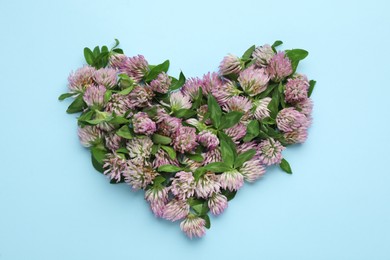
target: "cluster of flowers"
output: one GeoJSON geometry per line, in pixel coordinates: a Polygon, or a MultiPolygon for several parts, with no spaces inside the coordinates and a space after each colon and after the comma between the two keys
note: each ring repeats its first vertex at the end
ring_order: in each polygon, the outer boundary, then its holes
{"type": "Polygon", "coordinates": [[[128,57],[116,46],[109,51],[106,46],[92,50],[85,48],[84,54],[88,64],[69,75],[68,82],[69,92],[60,96],[60,100],[70,97],[76,98],[67,109],[69,113],[82,113],[78,119],[78,134],[82,145],[91,149],[93,166],[115,183],[125,182],[135,190],[145,190],[145,198],[156,216],[172,221],[181,220],[180,228],[190,237],[201,237],[210,226],[209,214],[220,215],[228,206],[228,202],[243,185],[244,181],[253,182],[264,174],[267,166],[278,165],[288,173],[292,173],[289,164],[282,156],[282,152],[289,144],[302,143],[306,140],[309,127],[311,123],[312,101],[309,97],[316,81],[309,81],[306,76],[295,72],[298,64],[309,53],[300,49],[281,51],[274,49],[282,43],[278,41],[271,45],[253,46],[246,51],[242,57],[227,55],[220,64],[218,72],[208,73],[201,77],[186,79],[182,73],[178,79],[168,75],[169,61],[153,66],[142,55],[128,57]]]}

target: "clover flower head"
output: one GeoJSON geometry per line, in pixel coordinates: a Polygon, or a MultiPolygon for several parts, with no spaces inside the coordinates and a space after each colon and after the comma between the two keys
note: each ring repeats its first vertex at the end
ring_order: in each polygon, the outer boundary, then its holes
{"type": "Polygon", "coordinates": [[[211,90],[212,95],[215,97],[219,105],[222,106],[226,104],[231,97],[237,96],[242,92],[237,87],[236,83],[232,81],[226,80],[226,82],[222,85],[220,85],[216,87],[211,90]]]}
{"type": "Polygon", "coordinates": [[[129,156],[135,161],[139,161],[150,158],[151,153],[153,144],[152,140],[149,137],[146,136],[142,137],[137,137],[133,138],[127,142],[126,147],[129,152],[129,156]]]}
{"type": "Polygon", "coordinates": [[[270,78],[266,70],[262,68],[259,69],[254,67],[255,66],[250,66],[250,67],[244,70],[239,74],[238,81],[240,84],[245,93],[246,93],[251,96],[254,96],[259,94],[265,90],[267,88],[270,78]]]}
{"type": "Polygon", "coordinates": [[[128,97],[123,95],[117,94],[116,93],[111,95],[110,99],[107,103],[104,110],[109,113],[115,113],[115,115],[122,116],[129,110],[130,104],[128,97]]]}
{"type": "Polygon", "coordinates": [[[288,107],[290,108],[285,108],[283,109],[277,114],[276,121],[278,129],[282,131],[283,132],[290,132],[297,129],[302,127],[306,127],[307,128],[309,124],[309,122],[305,115],[294,108],[292,107],[288,107]]]}
{"type": "Polygon", "coordinates": [[[146,60],[143,55],[138,55],[136,56],[127,58],[124,65],[126,73],[131,77],[135,79],[138,82],[142,81],[142,80],[149,70],[149,66],[147,61],[146,60]]]}
{"type": "Polygon", "coordinates": [[[191,172],[190,172],[181,171],[176,173],[174,178],[173,179],[170,188],[171,186],[171,191],[173,195],[182,200],[184,200],[194,195],[195,187],[195,180],[191,172]]]}
{"type": "Polygon", "coordinates": [[[282,159],[282,151],[286,148],[281,145],[279,141],[270,138],[264,140],[260,142],[258,147],[259,155],[259,159],[261,163],[262,164],[268,166],[275,164],[280,164],[282,159]]]}
{"type": "Polygon", "coordinates": [[[237,74],[243,69],[243,65],[241,61],[241,59],[234,55],[230,54],[226,56],[225,56],[221,62],[219,66],[219,73],[222,75],[237,74]]]}
{"type": "Polygon", "coordinates": [[[287,103],[294,104],[306,100],[308,97],[309,81],[308,81],[306,76],[302,75],[293,78],[289,78],[285,86],[285,100],[287,103]]]}
{"type": "Polygon", "coordinates": [[[92,126],[86,125],[86,126],[78,128],[78,134],[80,142],[83,146],[88,147],[89,147],[96,144],[100,142],[103,136],[103,132],[97,127],[96,126],[92,126]]]}
{"type": "Polygon", "coordinates": [[[150,187],[150,188],[146,190],[145,195],[145,200],[149,202],[150,204],[151,209],[155,216],[160,217],[162,217],[166,203],[168,202],[168,194],[169,188],[165,187],[161,185],[154,185],[150,187]]]}
{"type": "Polygon", "coordinates": [[[150,82],[150,86],[153,91],[163,94],[167,93],[171,84],[171,79],[165,72],[161,72],[157,77],[157,78],[150,82]]]}
{"type": "Polygon", "coordinates": [[[252,102],[247,97],[239,96],[234,96],[230,98],[222,108],[223,108],[223,110],[227,112],[236,111],[244,113],[244,114],[249,113],[252,107],[252,102]]]}
{"type": "Polygon", "coordinates": [[[292,69],[291,61],[286,57],[284,52],[279,52],[273,56],[270,60],[268,65],[267,70],[273,81],[278,82],[282,81],[283,79],[292,74],[293,70],[292,69]]]}
{"type": "Polygon", "coordinates": [[[198,197],[206,199],[210,197],[215,193],[219,192],[221,186],[219,182],[219,177],[214,173],[211,172],[207,172],[203,175],[202,175],[196,183],[195,193],[198,197]]]}
{"type": "Polygon", "coordinates": [[[152,183],[153,179],[159,174],[156,171],[149,166],[135,162],[128,161],[128,170],[123,173],[125,182],[131,186],[134,190],[145,189],[148,185],[152,183]]]}
{"type": "Polygon", "coordinates": [[[74,72],[71,72],[71,73],[68,78],[68,87],[71,93],[79,93],[83,92],[86,88],[92,84],[93,84],[93,77],[96,70],[93,67],[89,66],[85,66],[83,67],[78,69],[74,72]]]}
{"type": "Polygon", "coordinates": [[[181,222],[180,225],[181,230],[186,234],[189,238],[198,237],[198,238],[204,236],[206,232],[205,228],[205,224],[206,224],[205,220],[193,214],[189,214],[186,218],[186,219],[181,222]]]}
{"type": "Polygon", "coordinates": [[[128,166],[127,162],[125,158],[119,154],[115,153],[109,153],[104,160],[103,168],[105,169],[104,174],[108,176],[111,180],[116,180],[117,183],[120,182],[123,176],[128,170],[128,166]]]}
{"type": "Polygon", "coordinates": [[[102,68],[100,69],[95,71],[93,77],[94,81],[99,85],[102,85],[109,89],[114,87],[117,83],[117,72],[115,69],[111,68],[102,68]]]}
{"type": "Polygon", "coordinates": [[[178,163],[177,159],[172,159],[167,153],[167,152],[162,149],[161,149],[155,154],[155,158],[153,161],[153,167],[156,168],[157,168],[163,165],[172,165],[179,166],[179,161],[178,163]]]}
{"type": "Polygon", "coordinates": [[[146,112],[137,112],[133,117],[133,124],[134,132],[139,134],[152,135],[156,130],[156,123],[149,118],[146,112]]]}
{"type": "Polygon", "coordinates": [[[198,142],[209,150],[212,150],[219,146],[219,141],[218,137],[214,134],[207,130],[202,130],[197,136],[197,140],[198,142]]]}
{"type": "Polygon", "coordinates": [[[120,148],[120,146],[122,141],[122,137],[119,136],[113,132],[112,132],[105,136],[105,143],[107,148],[112,151],[115,151],[120,148]]]}
{"type": "Polygon", "coordinates": [[[219,88],[223,85],[223,81],[219,75],[215,72],[209,72],[206,74],[204,74],[202,80],[203,84],[201,85],[203,94],[206,95],[210,94],[215,89],[219,88]]]}
{"type": "Polygon", "coordinates": [[[235,169],[233,169],[233,170],[225,172],[219,175],[220,179],[220,183],[222,188],[231,191],[236,191],[240,189],[243,186],[244,182],[244,178],[242,174],[238,171],[235,169]]]}
{"type": "Polygon", "coordinates": [[[158,125],[158,131],[167,136],[172,136],[176,133],[177,129],[181,127],[182,126],[182,122],[181,119],[175,117],[167,116],[165,117],[163,117],[161,121],[158,125]]]}
{"type": "Polygon", "coordinates": [[[210,212],[214,215],[218,215],[222,213],[228,206],[228,202],[227,197],[219,193],[215,193],[209,198],[208,203],[208,207],[210,208],[210,212]]]}
{"type": "Polygon", "coordinates": [[[308,136],[308,131],[307,127],[301,127],[299,128],[289,132],[283,133],[283,135],[287,143],[292,144],[300,143],[304,143],[306,140],[308,136]]]}
{"type": "Polygon", "coordinates": [[[248,161],[246,161],[240,169],[240,173],[243,175],[245,180],[249,182],[253,182],[262,176],[265,172],[265,167],[261,162],[261,160],[257,157],[255,155],[255,157],[248,161]]]}
{"type": "Polygon", "coordinates": [[[135,86],[134,88],[127,97],[128,97],[129,103],[129,108],[134,109],[138,107],[139,108],[147,107],[151,105],[151,101],[154,96],[153,90],[148,86],[135,86]]]}
{"type": "Polygon", "coordinates": [[[169,220],[173,222],[184,218],[189,214],[190,207],[186,200],[172,199],[171,201],[166,204],[163,210],[162,218],[169,220]]]}
{"type": "Polygon", "coordinates": [[[86,104],[90,107],[96,106],[97,107],[103,107],[105,103],[104,100],[104,96],[106,92],[106,88],[104,86],[100,85],[98,86],[92,85],[88,87],[87,88],[83,96],[83,98],[86,104]]]}
{"type": "Polygon", "coordinates": [[[201,79],[196,77],[195,78],[191,78],[187,79],[185,83],[181,89],[181,94],[182,92],[183,96],[189,97],[190,100],[195,100],[198,95],[200,87],[201,89],[203,84],[203,83],[201,79]]]}
{"type": "Polygon", "coordinates": [[[192,151],[198,144],[196,141],[196,132],[195,128],[191,127],[188,127],[182,126],[177,128],[174,138],[173,142],[173,146],[175,150],[181,153],[192,151]]]}
{"type": "Polygon", "coordinates": [[[181,109],[187,109],[191,108],[192,104],[190,98],[190,96],[186,95],[179,91],[178,91],[170,94],[170,104],[172,111],[177,111],[181,109]]]}
{"type": "Polygon", "coordinates": [[[269,44],[264,44],[266,45],[256,47],[253,53],[252,54],[253,59],[255,60],[255,64],[259,67],[266,67],[272,58],[275,54],[272,48],[269,44]]]}
{"type": "Polygon", "coordinates": [[[231,137],[234,142],[239,142],[239,140],[243,138],[246,134],[246,127],[244,124],[240,123],[239,123],[235,125],[234,126],[227,129],[224,129],[224,132],[230,137],[231,137]]]}
{"type": "Polygon", "coordinates": [[[210,150],[205,153],[202,154],[202,155],[204,159],[202,163],[204,164],[202,165],[206,165],[213,162],[221,162],[222,160],[221,152],[220,152],[219,148],[215,148],[217,149],[210,150]]]}
{"type": "Polygon", "coordinates": [[[253,115],[256,119],[261,120],[266,118],[270,116],[270,111],[268,108],[268,106],[271,100],[272,100],[270,97],[266,97],[262,99],[261,99],[256,102],[255,103],[256,108],[253,115]]]}

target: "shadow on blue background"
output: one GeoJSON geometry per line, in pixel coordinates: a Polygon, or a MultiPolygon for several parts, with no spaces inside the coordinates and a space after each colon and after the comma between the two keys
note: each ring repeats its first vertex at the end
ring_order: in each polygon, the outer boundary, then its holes
{"type": "Polygon", "coordinates": [[[39,0],[35,1],[2,1],[0,23],[2,55],[0,85],[0,110],[2,114],[0,133],[1,152],[0,189],[0,259],[236,259],[390,259],[390,227],[388,147],[390,143],[388,98],[389,52],[389,4],[385,1],[200,1],[185,2],[181,1],[68,1],[64,2],[39,0]],[[66,79],[69,72],[83,65],[82,51],[84,47],[113,43],[114,37],[121,40],[121,46],[128,55],[143,54],[153,65],[170,58],[171,64],[170,73],[175,76],[182,70],[188,78],[216,69],[224,54],[231,53],[240,54],[253,44],[271,43],[279,39],[285,42],[284,48],[305,48],[311,53],[298,69],[319,82],[313,96],[315,104],[314,123],[307,143],[288,149],[284,154],[293,167],[294,174],[290,176],[271,168],[262,180],[241,190],[224,215],[212,219],[212,228],[202,240],[189,240],[181,233],[178,224],[155,219],[144,200],[142,192],[134,193],[126,185],[110,185],[105,177],[95,172],[90,162],[89,153],[78,144],[75,117],[64,113],[69,102],[57,102],[58,95],[66,90],[66,79]]]}

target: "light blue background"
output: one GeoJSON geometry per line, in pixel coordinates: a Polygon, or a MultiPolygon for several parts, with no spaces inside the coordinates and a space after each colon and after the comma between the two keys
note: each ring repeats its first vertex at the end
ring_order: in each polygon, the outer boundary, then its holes
{"type": "Polygon", "coordinates": [[[0,94],[1,125],[0,130],[0,259],[241,259],[390,259],[390,213],[389,126],[390,22],[388,1],[249,1],[82,1],[13,1],[0,0],[0,31],[1,35],[0,94]],[[314,121],[307,143],[287,150],[284,154],[293,167],[294,174],[290,176],[272,168],[261,181],[244,187],[223,215],[212,219],[212,228],[202,240],[189,240],[181,233],[178,224],[155,219],[144,200],[142,192],[134,193],[126,185],[112,185],[92,168],[88,151],[78,144],[75,116],[64,113],[69,102],[58,103],[57,96],[66,91],[66,80],[69,72],[83,65],[82,48],[112,43],[115,37],[121,40],[121,46],[128,55],[143,54],[153,65],[169,58],[171,62],[171,74],[177,76],[182,69],[186,76],[199,76],[210,70],[215,70],[223,56],[230,52],[239,55],[251,45],[283,40],[286,48],[305,48],[311,53],[298,69],[318,81],[313,97],[315,102],[314,121]]]}

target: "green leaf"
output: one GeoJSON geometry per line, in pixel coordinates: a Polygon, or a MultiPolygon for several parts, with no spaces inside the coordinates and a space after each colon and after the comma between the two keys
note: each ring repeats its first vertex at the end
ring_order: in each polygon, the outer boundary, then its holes
{"type": "Polygon", "coordinates": [[[110,99],[112,95],[112,91],[111,90],[107,90],[104,95],[104,102],[107,103],[110,99]]]}
{"type": "Polygon", "coordinates": [[[108,53],[109,51],[107,46],[102,46],[101,51],[103,54],[104,52],[108,53]]]}
{"type": "Polygon", "coordinates": [[[205,221],[205,227],[208,229],[210,229],[211,225],[210,219],[208,215],[203,215],[199,217],[203,218],[205,221]]]}
{"type": "Polygon", "coordinates": [[[232,139],[227,135],[224,132],[220,131],[218,132],[218,136],[221,142],[221,140],[222,140],[228,144],[230,148],[230,149],[233,153],[234,161],[237,157],[237,155],[236,146],[232,139]]]}
{"type": "Polygon", "coordinates": [[[157,134],[153,134],[152,139],[153,143],[158,144],[162,144],[166,145],[171,143],[172,141],[172,139],[168,137],[161,135],[157,134]]]}
{"type": "Polygon", "coordinates": [[[271,47],[274,52],[277,53],[276,48],[277,47],[283,44],[283,42],[279,40],[276,40],[272,45],[271,47]]]}
{"type": "Polygon", "coordinates": [[[299,62],[308,56],[308,52],[306,50],[300,49],[294,49],[290,50],[286,50],[286,54],[287,56],[291,61],[293,72],[293,74],[296,70],[298,66],[299,62]]]}
{"type": "Polygon", "coordinates": [[[116,153],[128,154],[130,152],[125,148],[123,147],[118,149],[117,148],[116,153]]]}
{"type": "Polygon", "coordinates": [[[160,175],[156,177],[153,179],[153,185],[159,185],[166,181],[166,179],[162,176],[160,175]]]}
{"type": "Polygon", "coordinates": [[[161,172],[165,172],[172,173],[178,172],[182,170],[182,168],[174,165],[172,165],[166,164],[168,165],[163,165],[159,167],[158,167],[157,171],[161,172]]]}
{"type": "Polygon", "coordinates": [[[154,144],[152,145],[151,154],[154,155],[158,152],[161,147],[161,145],[159,144],[154,144]]]}
{"type": "Polygon", "coordinates": [[[83,99],[83,95],[80,94],[69,106],[66,112],[70,114],[75,113],[77,113],[83,111],[83,109],[87,107],[87,106],[83,99]]]}
{"type": "Polygon", "coordinates": [[[169,60],[167,60],[162,63],[158,65],[151,69],[149,73],[147,75],[145,79],[146,82],[149,82],[156,78],[161,72],[167,72],[169,68],[170,62],[169,64],[169,60]]]}
{"type": "Polygon", "coordinates": [[[73,96],[77,94],[74,93],[65,93],[63,94],[62,94],[58,97],[59,98],[57,99],[61,101],[65,99],[73,96]]]}
{"type": "Polygon", "coordinates": [[[279,165],[282,170],[289,174],[292,174],[292,170],[289,163],[288,162],[288,161],[283,158],[280,164],[279,165]]]}
{"type": "Polygon", "coordinates": [[[268,85],[267,89],[258,96],[259,99],[265,98],[265,97],[269,96],[269,95],[274,89],[274,88],[278,86],[278,84],[271,84],[269,85],[268,85]]]}
{"type": "Polygon", "coordinates": [[[232,200],[235,196],[237,192],[238,191],[234,191],[224,190],[220,193],[226,197],[228,201],[232,200]]]}
{"type": "Polygon", "coordinates": [[[122,126],[119,130],[118,129],[116,133],[117,135],[122,137],[126,139],[132,139],[133,137],[132,133],[131,133],[129,128],[128,125],[126,125],[122,126]]]}
{"type": "Polygon", "coordinates": [[[193,116],[198,113],[197,112],[193,110],[189,109],[180,109],[176,111],[175,110],[174,114],[176,117],[181,118],[188,118],[193,116]]]}
{"type": "Polygon", "coordinates": [[[187,157],[192,160],[196,162],[203,162],[204,159],[202,155],[200,154],[186,154],[187,157]]]}
{"type": "Polygon", "coordinates": [[[122,73],[123,74],[118,74],[119,80],[119,84],[122,90],[124,91],[119,92],[119,94],[124,95],[125,95],[129,94],[132,90],[134,86],[134,80],[131,78],[126,74],[122,73]]]}
{"type": "Polygon", "coordinates": [[[123,50],[120,48],[116,48],[112,50],[112,52],[120,54],[124,54],[123,50]]]}
{"type": "Polygon", "coordinates": [[[99,54],[100,56],[100,50],[99,46],[97,46],[93,49],[93,53],[95,58],[96,59],[99,54]]]}
{"type": "Polygon", "coordinates": [[[230,167],[232,167],[234,164],[234,160],[235,160],[233,151],[228,143],[224,140],[220,140],[220,148],[223,162],[230,167]]]}
{"type": "Polygon", "coordinates": [[[112,119],[108,120],[108,123],[115,124],[119,124],[117,125],[123,124],[127,124],[129,123],[129,119],[127,119],[121,116],[116,116],[118,117],[113,117],[112,119]]]}
{"type": "Polygon", "coordinates": [[[234,164],[234,167],[237,168],[241,167],[245,162],[250,160],[255,156],[256,152],[256,150],[255,149],[251,149],[243,153],[239,154],[234,164]]]}
{"type": "Polygon", "coordinates": [[[203,95],[202,88],[199,88],[198,91],[198,93],[194,100],[191,108],[194,109],[198,109],[199,107],[202,103],[203,99],[203,95]]]}
{"type": "Polygon", "coordinates": [[[94,54],[90,49],[86,47],[85,49],[84,47],[84,56],[87,63],[87,64],[92,65],[94,62],[94,54]]]}
{"type": "Polygon", "coordinates": [[[214,126],[215,126],[218,130],[221,122],[222,111],[221,108],[214,97],[210,94],[208,96],[208,109],[210,113],[210,118],[214,126]]]}
{"type": "Polygon", "coordinates": [[[174,160],[174,158],[175,160],[177,155],[176,152],[172,147],[169,146],[166,146],[162,145],[161,148],[167,152],[170,158],[174,160]]]}
{"type": "Polygon", "coordinates": [[[279,109],[279,101],[280,103],[279,97],[279,93],[278,89],[275,89],[273,92],[272,99],[268,105],[268,109],[270,110],[270,114],[271,118],[275,119],[279,109]]]}
{"type": "Polygon", "coordinates": [[[232,127],[238,123],[242,117],[243,115],[243,113],[238,111],[231,111],[222,117],[221,122],[220,128],[218,129],[226,129],[232,127]]]}
{"type": "Polygon", "coordinates": [[[243,60],[248,60],[250,59],[252,54],[256,47],[257,46],[253,45],[251,47],[246,50],[242,57],[243,60]]]}
{"type": "Polygon", "coordinates": [[[183,72],[180,72],[179,78],[177,82],[171,85],[170,89],[171,91],[181,88],[184,84],[186,80],[185,76],[184,76],[183,72]]]}
{"type": "Polygon", "coordinates": [[[190,207],[196,212],[199,216],[202,212],[203,206],[203,205],[201,202],[200,204],[196,204],[190,207]]]}
{"type": "Polygon", "coordinates": [[[206,170],[218,173],[221,172],[226,172],[232,170],[232,167],[230,167],[226,164],[223,162],[215,162],[208,164],[203,167],[206,170]]]}
{"type": "Polygon", "coordinates": [[[92,147],[91,150],[91,157],[92,163],[95,169],[100,172],[103,173],[104,171],[103,167],[104,161],[106,154],[107,151],[96,147],[92,147]]]}
{"type": "Polygon", "coordinates": [[[248,142],[250,141],[258,136],[260,132],[259,123],[257,120],[252,120],[247,126],[246,136],[245,136],[243,140],[244,142],[248,142]]]}
{"type": "Polygon", "coordinates": [[[129,86],[131,87],[126,88],[119,92],[117,93],[120,95],[127,95],[132,91],[134,87],[133,86],[129,86]]]}
{"type": "Polygon", "coordinates": [[[203,176],[207,171],[208,170],[204,167],[201,167],[197,168],[193,174],[193,175],[195,179],[195,181],[198,181],[202,175],[203,176]]]}
{"type": "Polygon", "coordinates": [[[314,80],[310,80],[309,83],[310,85],[308,91],[308,97],[310,97],[313,91],[316,84],[316,81],[314,80]]]}

